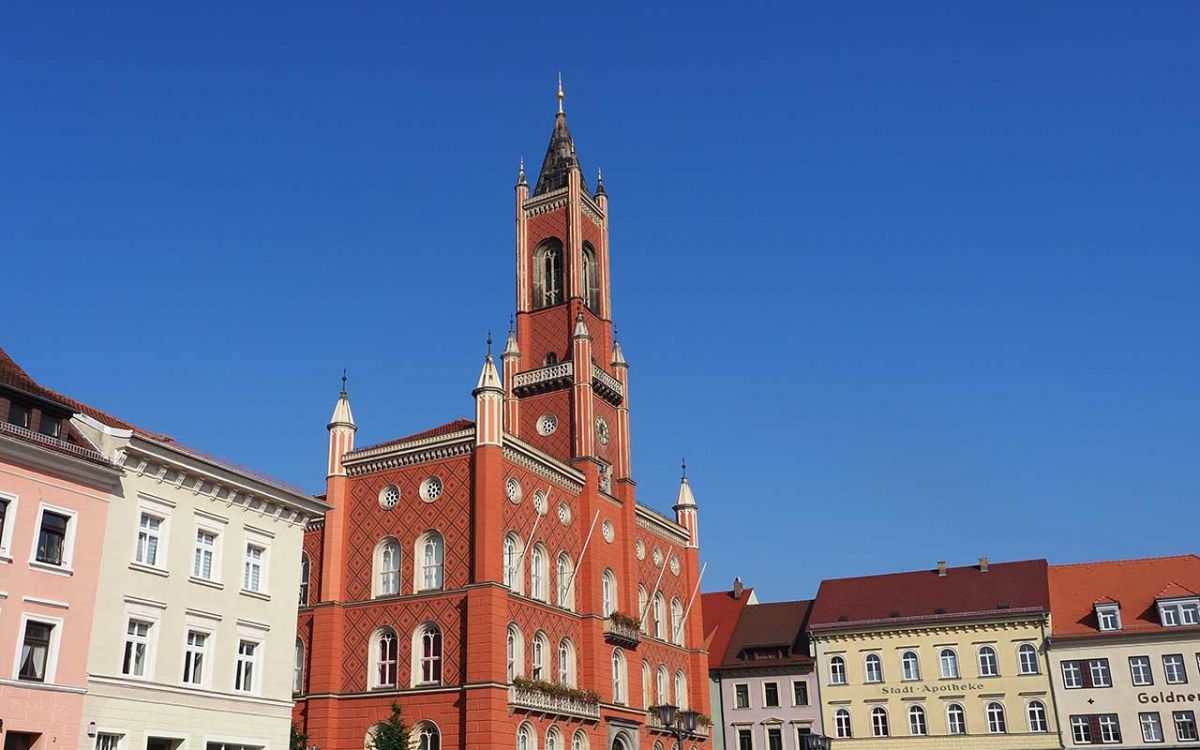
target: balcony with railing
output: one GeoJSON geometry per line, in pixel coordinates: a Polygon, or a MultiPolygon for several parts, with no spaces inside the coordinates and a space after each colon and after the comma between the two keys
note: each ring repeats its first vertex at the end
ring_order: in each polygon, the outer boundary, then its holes
{"type": "Polygon", "coordinates": [[[568,385],[573,377],[574,369],[572,361],[565,361],[537,369],[519,373],[514,376],[513,384],[514,390],[518,395],[522,395],[556,389],[568,385]]]}
{"type": "Polygon", "coordinates": [[[513,685],[509,690],[509,705],[513,708],[547,716],[555,716],[597,721],[600,717],[600,706],[598,701],[572,695],[551,693],[534,687],[513,685]]]}
{"type": "Polygon", "coordinates": [[[104,464],[109,462],[99,452],[47,435],[19,426],[0,421],[0,433],[6,433],[30,443],[36,444],[46,448],[94,462],[104,464]]]}
{"type": "Polygon", "coordinates": [[[597,363],[591,362],[591,375],[593,387],[599,395],[615,405],[619,405],[624,399],[624,387],[622,383],[604,370],[597,363]]]}
{"type": "Polygon", "coordinates": [[[605,622],[604,632],[606,641],[614,645],[632,648],[636,648],[640,642],[639,624],[636,618],[619,613],[613,613],[605,622]]]}

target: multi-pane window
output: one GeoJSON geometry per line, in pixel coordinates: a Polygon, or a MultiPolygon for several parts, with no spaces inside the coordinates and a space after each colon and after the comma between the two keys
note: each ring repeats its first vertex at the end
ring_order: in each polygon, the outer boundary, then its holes
{"type": "Polygon", "coordinates": [[[1062,667],[1064,686],[1069,689],[1083,687],[1082,669],[1079,661],[1062,661],[1062,667]]]}
{"type": "Polygon", "coordinates": [[[441,679],[442,649],[442,635],[440,629],[433,625],[427,625],[423,628],[420,645],[421,649],[420,663],[422,684],[433,684],[440,683],[441,679]]]}
{"type": "Polygon", "coordinates": [[[1092,687],[1111,687],[1111,675],[1109,669],[1109,664],[1107,659],[1094,659],[1089,661],[1089,669],[1092,687]]]}
{"type": "Polygon", "coordinates": [[[197,529],[194,554],[193,577],[212,581],[214,577],[214,565],[217,537],[216,533],[205,529],[197,529]]]}
{"type": "Polygon", "coordinates": [[[918,705],[914,705],[909,708],[908,714],[909,728],[909,734],[915,736],[923,736],[927,734],[927,722],[924,708],[918,705]]]}
{"type": "Polygon", "coordinates": [[[903,653],[901,660],[902,666],[902,679],[908,681],[920,680],[920,674],[919,659],[917,653],[913,651],[907,651],[903,653]]]}
{"type": "Polygon", "coordinates": [[[683,607],[678,599],[673,598],[670,605],[671,621],[671,636],[670,641],[678,645],[683,645],[683,607]]]}
{"type": "Polygon", "coordinates": [[[793,681],[793,706],[804,706],[809,705],[809,695],[807,682],[802,680],[793,681]]]}
{"type": "Polygon", "coordinates": [[[767,730],[768,750],[783,750],[782,735],[782,729],[779,727],[769,727],[767,730]]]}
{"type": "Polygon", "coordinates": [[[1173,712],[1173,720],[1177,739],[1182,742],[1185,741],[1197,741],[1198,737],[1196,720],[1194,711],[1187,710],[1173,712]]]}
{"type": "Polygon", "coordinates": [[[395,540],[390,538],[383,541],[379,549],[379,570],[378,595],[383,596],[399,594],[401,552],[399,543],[395,540]]]}
{"type": "Polygon", "coordinates": [[[662,594],[660,593],[655,595],[652,608],[653,616],[654,636],[660,640],[664,639],[665,625],[665,600],[662,594]]]}
{"type": "Polygon", "coordinates": [[[611,616],[616,610],[617,585],[615,576],[611,570],[606,569],[603,573],[602,578],[602,612],[605,617],[611,616]]]}
{"type": "Polygon", "coordinates": [[[377,633],[375,645],[375,680],[374,687],[380,688],[395,687],[397,683],[398,649],[398,643],[395,633],[389,629],[385,629],[377,633]]]}
{"type": "Polygon", "coordinates": [[[829,666],[830,672],[830,683],[834,685],[841,685],[846,684],[846,670],[844,657],[836,656],[831,658],[829,666]]]}
{"type": "Polygon", "coordinates": [[[304,607],[308,605],[309,601],[309,593],[311,573],[311,565],[310,560],[307,554],[302,554],[301,559],[301,576],[298,601],[299,606],[304,607]]]}
{"type": "Polygon", "coordinates": [[[240,640],[239,643],[235,668],[235,678],[234,689],[243,692],[253,692],[255,688],[257,654],[258,644],[248,640],[240,640]]]}
{"type": "Polygon", "coordinates": [[[1163,664],[1166,684],[1182,684],[1187,682],[1185,663],[1182,654],[1169,654],[1163,656],[1163,664]]]}
{"type": "Polygon", "coordinates": [[[667,669],[661,664],[656,673],[656,699],[658,704],[663,704],[668,702],[669,698],[667,694],[667,669]]]}
{"type": "Polygon", "coordinates": [[[1070,722],[1073,742],[1076,744],[1092,744],[1092,733],[1090,717],[1085,715],[1070,716],[1070,722]]]}
{"type": "Polygon", "coordinates": [[[546,648],[544,635],[539,632],[534,636],[532,646],[532,662],[531,666],[532,670],[531,675],[534,680],[544,680],[546,676],[545,662],[546,658],[546,648]]]}
{"type": "Polygon", "coordinates": [[[1106,606],[1102,608],[1097,608],[1098,623],[1100,631],[1113,631],[1121,629],[1119,610],[1116,606],[1106,606]]]}
{"type": "Polygon", "coordinates": [[[246,547],[244,560],[242,588],[247,591],[258,592],[263,591],[263,564],[266,551],[264,547],[250,543],[246,547]]]}
{"type": "Polygon", "coordinates": [[[149,646],[149,638],[151,623],[135,619],[129,619],[127,625],[127,632],[125,640],[122,674],[137,677],[145,677],[149,646]]]}
{"type": "Polygon", "coordinates": [[[158,566],[158,551],[162,519],[147,513],[142,513],[140,517],[135,556],[135,562],[150,566],[158,566]]]}
{"type": "Polygon", "coordinates": [[[948,648],[944,648],[940,651],[939,658],[939,663],[940,677],[944,679],[950,678],[957,679],[959,675],[958,661],[956,652],[952,649],[948,648]]]}
{"type": "Polygon", "coordinates": [[[1147,686],[1153,684],[1153,679],[1150,658],[1147,656],[1134,656],[1129,658],[1130,668],[1133,686],[1147,686]]]}
{"type": "Polygon", "coordinates": [[[1111,687],[1112,683],[1108,659],[1090,659],[1092,660],[1063,661],[1061,665],[1063,675],[1064,687],[1070,689],[1078,688],[1111,687]]]}
{"type": "Polygon", "coordinates": [[[575,676],[575,653],[573,645],[569,639],[564,638],[560,641],[559,648],[559,675],[558,680],[560,684],[573,687],[576,681],[575,676]]]}
{"type": "Polygon", "coordinates": [[[505,537],[503,547],[504,569],[504,585],[514,590],[519,590],[520,576],[518,570],[520,559],[520,544],[515,535],[510,534],[505,537]]]}
{"type": "Polygon", "coordinates": [[[428,532],[422,538],[420,551],[421,557],[421,590],[436,590],[442,588],[443,584],[444,558],[444,548],[442,536],[435,532],[428,532]]]}
{"type": "Polygon", "coordinates": [[[1139,721],[1144,742],[1151,743],[1163,742],[1164,738],[1161,718],[1158,712],[1144,712],[1139,714],[1139,721]]]}
{"type": "Polygon", "coordinates": [[[839,709],[835,714],[834,718],[835,728],[835,736],[838,738],[852,738],[851,721],[851,717],[849,711],[845,709],[839,709]]]}
{"type": "Polygon", "coordinates": [[[996,650],[990,646],[985,646],[979,649],[978,658],[979,675],[983,677],[999,676],[998,668],[996,650]]]}
{"type": "Polygon", "coordinates": [[[775,682],[766,682],[764,685],[764,706],[769,707],[775,707],[779,706],[779,697],[778,684],[775,682]]]}
{"type": "Polygon", "coordinates": [[[738,746],[739,750],[753,750],[752,734],[750,730],[746,729],[738,729],[738,746]]]}
{"type": "Polygon", "coordinates": [[[966,726],[965,711],[962,705],[957,703],[951,703],[947,708],[947,719],[948,733],[952,735],[966,734],[966,726]]]}
{"type": "Polygon", "coordinates": [[[36,550],[36,560],[41,563],[57,566],[62,566],[64,562],[68,524],[70,519],[65,515],[46,510],[42,514],[36,550]]]}
{"type": "Polygon", "coordinates": [[[508,629],[506,641],[507,675],[508,681],[512,682],[516,677],[523,674],[523,636],[515,624],[511,624],[508,629]]]}
{"type": "Polygon", "coordinates": [[[7,552],[7,547],[6,540],[8,535],[5,533],[8,527],[7,523],[10,505],[10,501],[6,498],[0,498],[0,552],[7,552]]]}
{"type": "Polygon", "coordinates": [[[61,419],[47,414],[43,411],[38,429],[38,432],[49,437],[59,437],[61,426],[61,419]]]}
{"type": "Polygon", "coordinates": [[[1200,624],[1200,603],[1193,601],[1185,601],[1159,605],[1160,619],[1162,624],[1167,627],[1173,627],[1183,625],[1193,625],[1200,624]]]}
{"type": "Polygon", "coordinates": [[[749,708],[749,690],[747,684],[737,684],[735,687],[735,701],[734,708],[740,709],[749,708]]]}
{"type": "Polygon", "coordinates": [[[865,681],[869,683],[883,682],[882,662],[879,654],[868,654],[865,659],[865,681]]]}
{"type": "Polygon", "coordinates": [[[25,625],[25,631],[20,654],[18,673],[18,679],[28,681],[45,682],[54,625],[29,619],[25,625]]]}
{"type": "Polygon", "coordinates": [[[626,701],[625,694],[626,673],[625,658],[623,652],[619,649],[614,649],[611,660],[612,664],[612,678],[613,700],[614,703],[623,705],[626,701]]]}
{"type": "Polygon", "coordinates": [[[297,637],[295,644],[294,651],[293,674],[293,680],[292,691],[294,695],[298,695],[303,692],[304,654],[304,643],[297,637]]]}
{"type": "Polygon", "coordinates": [[[986,713],[989,733],[1006,733],[1007,730],[1005,714],[1003,706],[997,702],[992,702],[987,705],[986,713]]]}
{"type": "Polygon", "coordinates": [[[186,638],[182,681],[187,684],[196,685],[203,685],[205,661],[208,634],[194,630],[188,630],[186,638]]]}
{"type": "Polygon", "coordinates": [[[28,428],[31,420],[31,409],[24,405],[14,402],[10,402],[8,421],[11,424],[19,427],[28,428]]]}
{"type": "Polygon", "coordinates": [[[1103,714],[1098,717],[1098,723],[1100,738],[1101,742],[1105,744],[1113,744],[1121,742],[1121,737],[1118,718],[1116,714],[1103,714]]]}
{"type": "Polygon", "coordinates": [[[570,611],[574,607],[573,584],[573,565],[566,553],[561,553],[557,559],[556,571],[557,605],[570,611]]]}
{"type": "Polygon", "coordinates": [[[96,736],[94,750],[118,750],[119,746],[120,735],[100,732],[96,736]]]}
{"type": "Polygon", "coordinates": [[[888,714],[884,708],[877,706],[872,709],[871,716],[872,734],[876,737],[888,737],[890,733],[888,718],[888,714]]]}
{"type": "Polygon", "coordinates": [[[1048,716],[1045,704],[1038,700],[1031,700],[1027,706],[1027,720],[1029,731],[1037,733],[1049,731],[1048,716]]]}
{"type": "Polygon", "coordinates": [[[541,600],[546,600],[545,592],[546,590],[545,551],[539,546],[535,546],[532,551],[530,557],[530,567],[531,593],[534,598],[541,600]]]}
{"type": "Polygon", "coordinates": [[[1018,653],[1019,673],[1023,675],[1036,674],[1039,672],[1038,658],[1036,649],[1032,644],[1026,643],[1018,646],[1018,653]]]}
{"type": "Polygon", "coordinates": [[[676,671],[674,679],[674,695],[676,705],[682,710],[687,710],[688,706],[688,697],[686,681],[686,677],[682,671],[676,671]]]}

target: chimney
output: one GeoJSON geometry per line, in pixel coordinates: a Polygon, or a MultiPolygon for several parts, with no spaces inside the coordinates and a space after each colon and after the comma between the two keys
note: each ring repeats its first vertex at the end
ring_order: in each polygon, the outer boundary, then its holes
{"type": "Polygon", "coordinates": [[[989,569],[988,557],[984,556],[979,558],[979,571],[982,573],[987,573],[989,569]]]}
{"type": "Polygon", "coordinates": [[[944,577],[947,575],[946,568],[946,561],[938,561],[937,568],[939,578],[940,577],[944,577]]]}
{"type": "Polygon", "coordinates": [[[733,588],[733,598],[740,600],[744,592],[744,586],[740,577],[735,577],[733,588]]]}

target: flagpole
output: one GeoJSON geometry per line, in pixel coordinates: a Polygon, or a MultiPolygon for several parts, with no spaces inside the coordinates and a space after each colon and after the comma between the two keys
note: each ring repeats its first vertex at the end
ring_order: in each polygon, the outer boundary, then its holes
{"type": "MultiPolygon", "coordinates": [[[[691,595],[686,609],[680,623],[681,629],[687,621],[687,618],[694,603],[694,600],[699,590],[702,578],[707,567],[707,561],[702,567],[691,595]]],[[[673,642],[678,642],[678,633],[673,631],[673,642]]]]}
{"type": "Polygon", "coordinates": [[[645,608],[640,614],[638,623],[640,631],[646,614],[649,610],[655,597],[658,592],[660,584],[669,562],[669,555],[673,553],[668,546],[668,555],[664,558],[660,573],[653,590],[647,600],[645,608]]]}
{"type": "Polygon", "coordinates": [[[572,591],[571,587],[578,573],[589,545],[597,522],[599,517],[599,509],[595,513],[592,521],[578,560],[573,569],[566,588],[568,592],[572,591]]]}

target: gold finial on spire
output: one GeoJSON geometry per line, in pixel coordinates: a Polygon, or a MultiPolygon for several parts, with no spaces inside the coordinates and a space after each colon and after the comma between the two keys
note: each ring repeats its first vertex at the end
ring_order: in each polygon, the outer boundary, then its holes
{"type": "Polygon", "coordinates": [[[522,156],[519,161],[519,182],[521,183],[525,182],[525,178],[524,161],[522,156]]]}
{"type": "Polygon", "coordinates": [[[559,114],[564,114],[564,100],[565,96],[563,88],[561,71],[558,74],[558,87],[557,91],[558,109],[559,114]]]}

